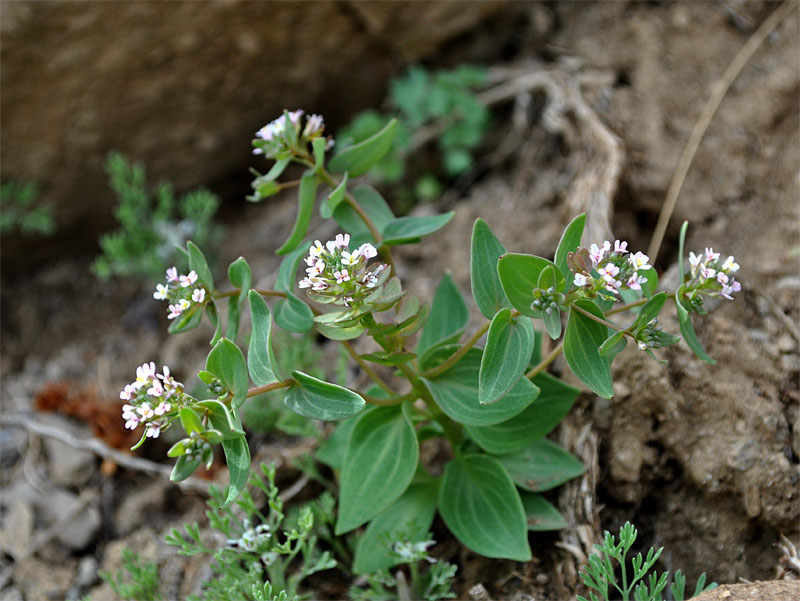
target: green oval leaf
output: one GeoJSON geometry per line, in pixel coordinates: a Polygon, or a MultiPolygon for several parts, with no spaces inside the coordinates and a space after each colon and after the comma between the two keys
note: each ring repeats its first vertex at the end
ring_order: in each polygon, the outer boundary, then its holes
{"type": "Polygon", "coordinates": [[[410,483],[417,469],[419,458],[419,446],[414,428],[399,406],[377,408],[361,416],[356,423],[349,437],[340,485],[339,512],[335,531],[337,535],[347,532],[365,523],[385,509],[401,496],[410,483]]]}
{"type": "Polygon", "coordinates": [[[546,531],[563,529],[568,526],[567,521],[557,508],[544,498],[542,495],[525,491],[520,491],[520,495],[525,513],[527,525],[529,531],[546,531]]]}
{"type": "Polygon", "coordinates": [[[182,407],[179,411],[179,417],[183,428],[186,434],[190,435],[194,432],[201,433],[204,429],[199,415],[189,407],[182,407]]]}
{"type": "Polygon", "coordinates": [[[501,285],[497,270],[498,257],[506,253],[506,250],[493,233],[487,224],[481,219],[477,219],[473,228],[470,251],[470,268],[472,295],[481,313],[488,319],[492,319],[496,312],[502,308],[511,306],[501,285]]]}
{"type": "Polygon", "coordinates": [[[343,173],[347,171],[353,177],[358,177],[364,174],[381,160],[381,159],[392,147],[397,127],[397,119],[392,119],[388,124],[373,136],[357,144],[348,147],[329,160],[329,170],[334,173],[343,173]]]}
{"type": "Polygon", "coordinates": [[[239,293],[237,297],[229,299],[229,307],[226,337],[235,342],[238,335],[242,308],[252,283],[252,275],[251,268],[243,257],[240,257],[229,265],[228,272],[229,280],[234,287],[239,289],[239,293]]]}
{"type": "Polygon", "coordinates": [[[214,399],[210,400],[199,401],[197,405],[205,409],[207,417],[214,429],[219,431],[224,439],[233,439],[243,437],[245,435],[242,429],[237,414],[233,413],[226,405],[219,401],[214,399]]]}
{"type": "Polygon", "coordinates": [[[556,427],[572,407],[580,391],[545,372],[534,377],[533,382],[541,391],[537,399],[521,413],[504,422],[495,425],[482,427],[466,426],[465,429],[472,440],[487,452],[500,454],[511,453],[524,448],[536,440],[545,436],[556,427]]]}
{"type": "Polygon", "coordinates": [[[504,466],[515,483],[522,488],[534,492],[540,492],[552,489],[584,473],[585,469],[582,463],[578,458],[547,438],[543,438],[523,449],[514,453],[494,457],[504,466]]]}
{"type": "Polygon", "coordinates": [[[437,345],[457,340],[467,323],[469,315],[466,304],[450,274],[446,273],[442,278],[435,294],[430,314],[417,344],[416,353],[421,356],[429,349],[437,345]]]}
{"type": "Polygon", "coordinates": [[[270,311],[268,306],[259,293],[254,290],[250,290],[248,298],[252,320],[252,328],[247,357],[247,364],[251,379],[258,387],[280,381],[275,372],[277,364],[271,345],[271,334],[272,320],[270,311]]]}
{"type": "Polygon", "coordinates": [[[611,361],[626,347],[627,342],[624,331],[613,332],[600,346],[598,350],[600,356],[611,361]]]}
{"type": "Polygon", "coordinates": [[[524,315],[536,317],[536,312],[530,308],[534,299],[533,290],[537,288],[540,274],[546,267],[551,266],[556,269],[556,289],[563,289],[565,282],[563,274],[559,271],[553,263],[541,257],[525,254],[507,253],[499,258],[497,266],[498,275],[504,291],[512,306],[524,315]]]}
{"type": "Polygon", "coordinates": [[[335,187],[325,200],[320,204],[320,214],[323,219],[328,219],[332,216],[333,212],[345,198],[347,192],[348,174],[346,171],[339,185],[335,187]]]}
{"type": "Polygon", "coordinates": [[[417,354],[406,351],[397,351],[393,352],[383,352],[364,354],[359,357],[365,360],[383,365],[392,366],[396,366],[415,359],[417,354]]]}
{"type": "Polygon", "coordinates": [[[657,318],[665,303],[667,298],[667,292],[662,292],[650,298],[641,308],[632,328],[640,326],[644,326],[654,319],[657,318]]]}
{"type": "Polygon", "coordinates": [[[280,255],[284,255],[294,250],[302,241],[305,237],[312,214],[316,196],[317,180],[314,173],[307,171],[301,178],[298,195],[298,210],[294,226],[289,237],[280,248],[276,249],[276,254],[280,255]]]}
{"type": "Polygon", "coordinates": [[[534,349],[535,337],[533,325],[529,318],[522,316],[512,319],[511,310],[506,308],[498,312],[493,318],[489,328],[486,345],[482,357],[479,374],[479,401],[483,406],[497,402],[507,394],[524,374],[534,349]]]}
{"type": "Polygon", "coordinates": [[[350,434],[358,419],[364,414],[376,407],[374,406],[368,406],[358,415],[343,420],[338,423],[330,435],[317,450],[316,455],[317,460],[329,466],[335,470],[341,470],[343,465],[350,434]]]}
{"type": "Polygon", "coordinates": [[[204,285],[209,292],[214,290],[213,278],[207,262],[201,250],[191,241],[187,241],[187,245],[189,268],[197,273],[199,282],[204,285]]]}
{"type": "Polygon", "coordinates": [[[275,315],[275,320],[278,326],[287,331],[298,333],[304,333],[311,329],[314,325],[314,316],[309,306],[304,302],[292,294],[287,292],[287,297],[278,301],[275,305],[274,309],[275,315]]]}
{"type": "Polygon", "coordinates": [[[359,324],[352,325],[344,327],[342,326],[334,326],[321,323],[317,323],[316,328],[320,334],[331,340],[349,340],[354,339],[362,335],[366,328],[359,324]]]}
{"type": "MultiPolygon", "coordinates": [[[[372,221],[379,232],[383,230],[395,217],[389,206],[377,190],[367,185],[360,185],[353,189],[352,194],[357,203],[372,221]]],[[[376,243],[375,239],[360,216],[349,203],[341,203],[333,212],[333,217],[343,230],[351,234],[351,247],[355,248],[365,242],[376,243]]]]}
{"type": "Polygon", "coordinates": [[[439,493],[438,505],[440,513],[449,529],[465,546],[486,557],[511,559],[526,562],[532,558],[527,538],[527,526],[522,502],[512,480],[500,463],[484,455],[464,455],[449,462],[446,467],[439,493]]]}
{"type": "MultiPolygon", "coordinates": [[[[572,372],[595,393],[604,398],[611,399],[614,393],[610,368],[611,360],[600,355],[598,349],[602,345],[609,335],[608,328],[571,308],[565,334],[563,351],[565,359],[572,372]]],[[[605,316],[598,306],[587,300],[577,300],[574,304],[584,310],[604,320],[605,316]]]]}
{"type": "Polygon", "coordinates": [[[379,570],[391,567],[402,562],[401,558],[391,553],[391,543],[402,540],[421,541],[428,535],[436,509],[437,488],[435,480],[426,483],[411,484],[401,497],[372,520],[358,541],[353,562],[353,571],[357,574],[371,574],[379,570]]]}
{"type": "Polygon", "coordinates": [[[333,421],[348,418],[360,412],[366,404],[362,397],[349,389],[323,381],[298,371],[293,371],[292,374],[299,384],[288,389],[284,398],[285,404],[295,412],[306,417],[327,421],[333,421]]]}
{"type": "Polygon", "coordinates": [[[705,351],[697,338],[691,319],[689,312],[686,310],[678,299],[682,295],[682,286],[676,294],[676,298],[675,302],[680,331],[687,345],[694,352],[696,356],[710,364],[714,365],[717,362],[709,356],[705,351]]]}
{"type": "Polygon", "coordinates": [[[188,478],[196,469],[201,463],[201,458],[189,457],[185,455],[181,455],[177,460],[170,474],[170,481],[175,482],[180,482],[188,478]]]}
{"type": "Polygon", "coordinates": [[[305,242],[290,253],[284,256],[279,267],[275,286],[277,290],[288,293],[293,291],[298,281],[296,278],[298,265],[300,261],[307,253],[311,245],[311,242],[305,242]]]}
{"type": "MultiPolygon", "coordinates": [[[[567,254],[570,252],[576,252],[580,245],[586,219],[586,214],[582,213],[572,220],[563,233],[555,254],[554,263],[565,277],[571,274],[567,260],[567,254]]],[[[573,286],[573,279],[571,276],[567,285],[567,290],[573,286]]]]}
{"type": "Polygon", "coordinates": [[[249,477],[251,456],[245,436],[241,436],[233,439],[223,439],[221,443],[225,456],[227,466],[229,470],[230,484],[228,488],[224,506],[228,506],[237,498],[246,485],[249,477]]]}
{"type": "Polygon", "coordinates": [[[526,378],[519,379],[501,402],[490,405],[481,405],[478,399],[479,373],[482,355],[482,350],[473,348],[459,361],[454,366],[435,378],[421,378],[433,396],[435,401],[448,416],[461,423],[473,426],[486,426],[501,423],[520,413],[535,400],[540,390],[526,378]]]}
{"type": "Polygon", "coordinates": [[[221,338],[211,350],[206,361],[206,370],[214,374],[231,394],[231,405],[234,409],[239,407],[246,398],[250,382],[246,360],[238,346],[226,338],[221,338]]]}
{"type": "Polygon", "coordinates": [[[444,227],[454,216],[454,212],[450,211],[439,215],[422,217],[417,217],[409,216],[396,218],[382,229],[383,244],[389,246],[415,242],[423,236],[428,235],[437,231],[444,227]]]}

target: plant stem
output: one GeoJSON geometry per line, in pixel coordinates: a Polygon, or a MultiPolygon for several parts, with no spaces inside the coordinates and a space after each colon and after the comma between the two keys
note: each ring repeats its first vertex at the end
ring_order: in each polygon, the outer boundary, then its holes
{"type": "Polygon", "coordinates": [[[297,381],[293,379],[288,379],[286,380],[256,387],[249,389],[246,398],[250,398],[264,393],[279,389],[293,386],[297,384],[297,381]]]}
{"type": "Polygon", "coordinates": [[[488,321],[480,328],[467,340],[466,340],[458,350],[446,360],[437,366],[425,371],[421,375],[428,378],[437,376],[449,369],[459,361],[478,341],[488,330],[491,322],[488,321]]]}
{"type": "Polygon", "coordinates": [[[615,330],[619,330],[620,328],[614,324],[608,321],[598,317],[591,313],[572,303],[571,309],[576,311],[589,318],[596,322],[615,330]]]}
{"type": "Polygon", "coordinates": [[[379,406],[395,406],[407,401],[412,401],[419,397],[415,392],[411,392],[405,395],[399,396],[396,395],[388,399],[376,397],[359,392],[356,391],[358,395],[362,397],[367,403],[379,406]]]}
{"type": "Polygon", "coordinates": [[[360,357],[351,344],[347,341],[340,341],[349,354],[366,374],[374,382],[385,392],[391,396],[395,396],[395,391],[360,357]]]}
{"type": "Polygon", "coordinates": [[[525,378],[532,379],[537,375],[545,370],[561,353],[563,349],[564,342],[563,338],[556,347],[538,364],[526,373],[525,378]]]}
{"type": "MultiPolygon", "coordinates": [[[[254,289],[257,293],[263,296],[272,296],[284,298],[287,296],[285,292],[275,290],[259,289],[254,289]]],[[[238,296],[242,291],[239,289],[232,290],[223,292],[217,292],[212,295],[216,299],[238,296]]]]}
{"type": "MultiPolygon", "coordinates": [[[[382,246],[382,237],[377,227],[373,221],[356,200],[351,193],[346,191],[345,194],[345,200],[358,215],[369,230],[375,241],[377,247],[381,248],[381,255],[396,276],[396,271],[390,251],[388,247],[382,246]]],[[[318,172],[322,180],[332,188],[336,188],[341,182],[331,174],[324,168],[320,168],[318,172]]]]}

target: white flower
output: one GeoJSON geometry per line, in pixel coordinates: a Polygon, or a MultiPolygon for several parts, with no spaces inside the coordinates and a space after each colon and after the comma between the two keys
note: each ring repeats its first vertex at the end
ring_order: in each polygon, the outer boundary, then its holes
{"type": "Polygon", "coordinates": [[[173,266],[166,270],[166,278],[168,282],[177,282],[179,279],[178,275],[177,268],[173,266]]]}
{"type": "Polygon", "coordinates": [[[586,276],[584,274],[576,273],[574,277],[574,285],[580,287],[585,286],[588,284],[588,280],[586,276]]]}
{"type": "Polygon", "coordinates": [[[716,276],[717,281],[724,286],[724,285],[728,283],[729,279],[728,275],[726,275],[723,271],[719,271],[716,276]]]}
{"type": "Polygon", "coordinates": [[[715,260],[719,259],[720,255],[719,253],[715,253],[711,247],[706,247],[705,250],[705,254],[708,261],[715,261],[715,260]]]}
{"type": "MultiPolygon", "coordinates": [[[[121,391],[119,396],[121,400],[131,400],[136,391],[133,385],[129,384],[125,386],[124,391],[121,391]]],[[[130,405],[125,405],[128,406],[130,405]]]]}
{"type": "Polygon", "coordinates": [[[170,411],[171,407],[170,403],[163,402],[158,405],[154,411],[155,415],[161,416],[170,411]]]}
{"type": "Polygon", "coordinates": [[[721,269],[727,273],[734,272],[738,271],[740,267],[738,263],[735,262],[733,256],[728,256],[726,260],[722,265],[721,269]]]}
{"type": "Polygon", "coordinates": [[[184,311],[190,307],[191,307],[191,303],[187,300],[185,299],[181,299],[178,304],[179,308],[180,307],[181,311],[184,311]]]}
{"type": "Polygon", "coordinates": [[[359,248],[357,252],[368,260],[377,256],[377,251],[373,245],[369,243],[363,243],[359,248]]]}
{"type": "Polygon", "coordinates": [[[340,284],[347,281],[351,279],[346,269],[342,269],[341,271],[335,271],[333,275],[335,278],[337,283],[340,284]]]}
{"type": "Polygon", "coordinates": [[[156,292],[153,293],[153,297],[158,300],[166,300],[168,297],[168,287],[161,284],[157,284],[156,288],[156,292]]]}
{"type": "Polygon", "coordinates": [[[627,241],[625,241],[615,240],[614,247],[614,252],[622,254],[627,253],[627,241]]]}
{"type": "Polygon", "coordinates": [[[202,303],[205,297],[205,288],[198,288],[193,291],[192,296],[192,300],[196,303],[202,303]]]}
{"type": "Polygon", "coordinates": [[[126,419],[125,428],[133,430],[137,428],[139,423],[138,418],[134,415],[123,415],[123,419],[126,419]]]}
{"type": "Polygon", "coordinates": [[[161,422],[155,421],[149,424],[148,424],[146,432],[146,437],[154,438],[158,438],[163,425],[161,422]]]}
{"type": "Polygon", "coordinates": [[[649,257],[645,254],[640,251],[628,257],[629,262],[635,270],[644,270],[651,269],[651,265],[649,263],[649,257]]]}
{"type": "Polygon", "coordinates": [[[596,267],[602,260],[604,256],[605,252],[605,244],[609,244],[610,249],[610,244],[606,241],[603,248],[599,248],[597,244],[593,243],[590,249],[590,257],[596,267]]]}
{"type": "Polygon", "coordinates": [[[181,287],[188,287],[192,285],[197,281],[198,277],[197,273],[193,270],[187,275],[181,275],[179,279],[180,279],[180,283],[181,287]]]}
{"type": "Polygon", "coordinates": [[[613,293],[617,293],[622,286],[622,282],[613,278],[606,278],[606,284],[605,289],[613,293]]]}
{"type": "Polygon", "coordinates": [[[312,114],[307,118],[307,122],[304,131],[304,135],[308,137],[323,130],[324,126],[324,121],[322,115],[312,114]]]}
{"type": "Polygon", "coordinates": [[[136,380],[133,384],[133,387],[137,390],[146,384],[151,378],[155,376],[155,362],[149,362],[137,367],[136,376],[136,380]]]}
{"type": "Polygon", "coordinates": [[[696,256],[694,252],[689,252],[689,261],[691,268],[692,278],[696,275],[697,270],[703,259],[702,253],[696,256]]]}
{"type": "Polygon", "coordinates": [[[299,282],[298,287],[302,289],[311,288],[313,284],[312,280],[308,277],[305,277],[299,282]]]}
{"type": "Polygon", "coordinates": [[[146,402],[137,408],[137,411],[141,417],[141,421],[145,421],[155,416],[155,414],[150,404],[146,402]]]}
{"type": "Polygon", "coordinates": [[[317,291],[322,291],[326,290],[329,286],[328,286],[327,282],[324,281],[320,279],[316,279],[316,281],[313,281],[312,286],[312,290],[317,291]]]}
{"type": "MultiPolygon", "coordinates": [[[[311,247],[309,251],[311,257],[317,257],[323,253],[325,249],[319,240],[315,240],[314,244],[311,247]]],[[[308,264],[311,265],[310,261],[308,264]]]]}
{"type": "Polygon", "coordinates": [[[169,309],[170,313],[168,315],[168,319],[173,319],[181,315],[181,314],[183,310],[178,304],[172,304],[174,305],[169,305],[169,309]]]}
{"type": "Polygon", "coordinates": [[[350,266],[358,264],[360,258],[358,249],[351,254],[347,251],[342,251],[341,255],[342,259],[341,260],[343,265],[350,265],[350,266]]]}
{"type": "Polygon", "coordinates": [[[316,276],[322,274],[325,269],[325,262],[319,258],[314,264],[314,265],[306,269],[306,273],[310,276],[316,276]]]}

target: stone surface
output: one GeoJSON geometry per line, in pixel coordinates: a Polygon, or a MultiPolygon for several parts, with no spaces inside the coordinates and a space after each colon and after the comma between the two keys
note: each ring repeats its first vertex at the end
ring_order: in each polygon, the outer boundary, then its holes
{"type": "MultiPolygon", "coordinates": [[[[55,439],[45,437],[43,440],[48,460],[48,470],[51,481],[59,485],[72,488],[79,488],[87,482],[96,471],[97,457],[91,452],[75,448],[55,439]]],[[[87,424],[77,424],[61,415],[42,413],[36,419],[48,425],[63,429],[79,438],[86,438],[94,436],[87,424]]]]}
{"type": "Polygon", "coordinates": [[[116,202],[105,181],[104,162],[109,150],[118,150],[147,165],[152,180],[169,179],[181,190],[241,176],[252,163],[249,142],[254,132],[286,107],[323,111],[330,122],[342,121],[361,108],[381,102],[384,83],[401,62],[414,62],[507,4],[503,2],[222,2],[133,2],[3,2],[2,37],[2,179],[37,182],[42,200],[54,206],[59,229],[54,238],[29,240],[4,235],[3,264],[5,269],[48,256],[68,239],[73,249],[94,250],[98,233],[111,224],[111,208],[116,202]]]}

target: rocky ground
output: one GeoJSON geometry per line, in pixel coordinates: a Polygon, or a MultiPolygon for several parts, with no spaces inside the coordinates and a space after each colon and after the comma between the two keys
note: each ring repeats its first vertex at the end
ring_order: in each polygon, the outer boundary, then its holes
{"type": "MultiPolygon", "coordinates": [[[[534,561],[524,565],[479,558],[442,537],[433,554],[458,564],[458,598],[563,599],[581,591],[576,572],[600,534],[629,520],[639,526],[641,547],[665,545],[662,568],[682,568],[692,582],[703,570],[718,582],[791,578],[780,535],[800,543],[800,245],[800,149],[797,108],[800,97],[800,18],[796,9],[775,28],[735,79],[706,132],[685,181],[656,263],[664,282],[675,277],[677,232],[682,220],[690,220],[688,249],[711,247],[737,257],[744,289],[735,302],[723,302],[697,324],[701,341],[717,364],[699,362],[684,345],[668,348],[664,367],[630,348],[615,362],[615,399],[606,402],[586,392],[554,437],[582,457],[590,468],[581,481],[568,484],[553,498],[570,521],[568,530],[533,538],[534,561]]],[[[608,3],[520,4],[513,29],[502,20],[505,56],[494,56],[492,76],[517,88],[493,105],[495,125],[469,182],[459,182],[436,203],[415,208],[419,215],[454,207],[457,218],[427,244],[399,252],[398,271],[408,288],[428,297],[446,268],[464,291],[469,290],[469,236],[474,218],[483,217],[511,251],[552,254],[563,226],[579,211],[587,210],[595,240],[611,234],[646,250],[680,156],[705,103],[736,54],[778,5],[774,3],[608,3]]],[[[188,382],[206,356],[206,330],[168,338],[161,306],[151,300],[150,286],[126,280],[102,285],[88,272],[91,257],[67,252],[34,269],[2,278],[2,462],[0,599],[114,598],[108,586],[97,583],[97,570],[117,568],[123,546],[159,561],[164,594],[180,599],[193,590],[203,566],[181,558],[163,544],[163,532],[186,521],[203,520],[203,489],[170,485],[165,475],[123,465],[82,446],[99,433],[106,442],[126,446],[114,399],[137,365],[148,359],[174,366],[188,382]],[[35,412],[35,402],[62,412],[35,412]]],[[[280,197],[266,206],[244,206],[240,195],[226,199],[229,235],[222,263],[244,254],[262,286],[271,285],[277,264],[273,252],[294,218],[293,199],[280,197]]],[[[280,482],[288,488],[301,476],[290,461],[310,450],[310,440],[274,434],[258,437],[258,455],[283,465],[280,482]]],[[[499,34],[494,21],[437,54],[440,65],[480,56],[499,34]]],[[[313,596],[334,598],[343,592],[341,575],[317,580],[313,596]]],[[[138,453],[153,470],[167,447],[151,445],[138,453]]],[[[316,223],[319,238],[330,232],[327,225],[316,223]]],[[[667,317],[664,329],[677,331],[677,323],[667,317]]],[[[553,371],[569,376],[558,361],[553,371]]]]}

